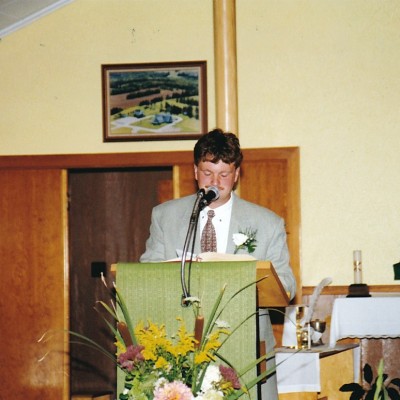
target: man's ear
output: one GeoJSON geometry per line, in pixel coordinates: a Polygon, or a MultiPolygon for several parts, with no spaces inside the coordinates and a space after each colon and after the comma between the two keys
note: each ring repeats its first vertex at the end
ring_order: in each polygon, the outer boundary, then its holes
{"type": "Polygon", "coordinates": [[[194,164],[194,176],[196,181],[198,180],[198,176],[197,175],[198,169],[197,165],[194,164]]]}
{"type": "Polygon", "coordinates": [[[237,169],[236,167],[235,174],[235,183],[237,183],[240,176],[240,167],[238,167],[237,169]]]}

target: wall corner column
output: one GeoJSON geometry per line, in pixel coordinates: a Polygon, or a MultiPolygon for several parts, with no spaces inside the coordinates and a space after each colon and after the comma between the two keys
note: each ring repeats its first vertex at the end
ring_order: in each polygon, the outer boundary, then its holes
{"type": "Polygon", "coordinates": [[[216,123],[219,128],[239,135],[238,130],[238,106],[237,83],[237,64],[236,41],[236,7],[235,0],[214,0],[214,42],[215,64],[215,82],[216,104],[216,123]]]}

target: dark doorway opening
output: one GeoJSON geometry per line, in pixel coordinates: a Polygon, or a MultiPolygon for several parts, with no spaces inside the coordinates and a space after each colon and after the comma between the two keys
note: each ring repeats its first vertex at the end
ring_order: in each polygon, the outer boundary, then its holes
{"type": "MultiPolygon", "coordinates": [[[[70,327],[71,331],[78,332],[94,340],[111,353],[115,354],[114,337],[99,313],[95,309],[103,309],[96,302],[111,299],[110,290],[105,287],[98,275],[105,269],[105,276],[108,288],[112,288],[113,278],[110,273],[110,264],[124,261],[137,262],[144,250],[149,231],[151,211],[154,206],[172,197],[172,167],[154,167],[136,168],[117,169],[89,169],[69,170],[68,179],[69,213],[69,237],[70,327]]],[[[70,343],[70,394],[109,392],[116,395],[116,367],[113,361],[98,351],[82,345],[70,343]]]]}

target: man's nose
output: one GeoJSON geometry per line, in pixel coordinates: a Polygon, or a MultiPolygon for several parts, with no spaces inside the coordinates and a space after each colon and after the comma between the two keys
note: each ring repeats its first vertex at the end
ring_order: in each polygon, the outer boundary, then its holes
{"type": "Polygon", "coordinates": [[[211,178],[211,185],[216,186],[218,187],[219,185],[219,176],[217,174],[213,174],[211,178]]]}

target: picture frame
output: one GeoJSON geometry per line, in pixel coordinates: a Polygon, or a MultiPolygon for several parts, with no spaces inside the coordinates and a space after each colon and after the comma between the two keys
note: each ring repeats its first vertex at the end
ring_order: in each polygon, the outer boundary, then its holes
{"type": "Polygon", "coordinates": [[[146,63],[134,64],[105,64],[101,66],[102,74],[103,109],[103,142],[130,141],[176,140],[196,139],[207,132],[207,66],[206,61],[184,61],[182,62],[146,63]]]}

